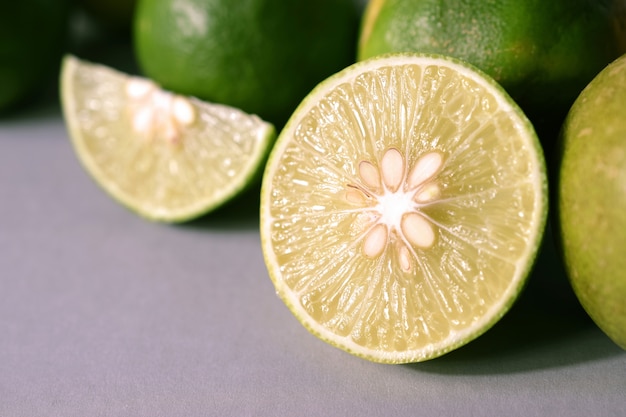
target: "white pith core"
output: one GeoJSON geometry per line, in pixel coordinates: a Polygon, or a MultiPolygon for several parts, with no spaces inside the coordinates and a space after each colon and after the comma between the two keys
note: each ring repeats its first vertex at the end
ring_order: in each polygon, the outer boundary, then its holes
{"type": "Polygon", "coordinates": [[[411,253],[418,249],[428,249],[435,243],[436,237],[434,226],[420,211],[420,205],[431,202],[440,195],[439,186],[434,177],[443,165],[443,155],[434,151],[422,155],[408,172],[405,156],[394,147],[386,149],[378,165],[368,161],[360,161],[358,168],[359,184],[348,184],[346,200],[355,204],[367,204],[367,209],[373,212],[373,221],[364,229],[362,250],[365,256],[375,258],[381,255],[391,242],[395,242],[395,248],[400,266],[405,271],[412,271],[413,265],[411,253]]]}
{"type": "Polygon", "coordinates": [[[134,104],[131,108],[131,117],[133,129],[150,141],[157,135],[164,137],[168,142],[175,143],[180,140],[182,128],[190,125],[196,120],[196,111],[187,98],[160,89],[157,84],[147,79],[138,77],[130,77],[126,83],[126,95],[134,104]]]}

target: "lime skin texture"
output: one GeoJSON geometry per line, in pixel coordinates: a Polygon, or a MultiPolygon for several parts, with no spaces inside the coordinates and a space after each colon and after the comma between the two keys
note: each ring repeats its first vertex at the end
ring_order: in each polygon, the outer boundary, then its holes
{"type": "Polygon", "coordinates": [[[414,51],[450,55],[472,63],[498,81],[521,107],[536,127],[542,141],[548,143],[552,151],[565,115],[580,92],[605,66],[626,51],[626,3],[620,0],[522,0],[475,1],[461,0],[373,0],[369,4],[363,20],[357,58],[362,59],[378,54],[399,51],[414,51]]]}
{"type": "Polygon", "coordinates": [[[558,177],[558,206],[555,210],[560,230],[559,243],[568,275],[574,291],[583,307],[598,326],[621,347],[626,348],[626,133],[626,56],[622,56],[603,70],[580,95],[568,115],[561,135],[558,177]]]}

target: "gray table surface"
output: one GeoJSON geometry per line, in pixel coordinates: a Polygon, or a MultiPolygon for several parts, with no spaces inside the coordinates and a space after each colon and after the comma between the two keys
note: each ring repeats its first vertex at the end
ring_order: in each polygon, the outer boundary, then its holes
{"type": "Polygon", "coordinates": [[[0,119],[0,417],[75,416],[596,416],[626,416],[626,354],[601,333],[580,309],[567,284],[551,245],[547,245],[521,299],[504,319],[479,339],[441,358],[419,364],[390,366],[367,362],[321,342],[304,329],[276,296],[265,268],[259,243],[257,195],[251,192],[228,208],[189,224],[174,226],[147,222],[107,197],[82,169],[70,145],[55,96],[42,103],[0,119]]]}

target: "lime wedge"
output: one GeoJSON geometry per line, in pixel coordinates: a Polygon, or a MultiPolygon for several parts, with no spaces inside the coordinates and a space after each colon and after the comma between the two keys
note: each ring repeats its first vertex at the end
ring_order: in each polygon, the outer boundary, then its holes
{"type": "Polygon", "coordinates": [[[143,217],[156,221],[179,222],[190,220],[211,211],[237,195],[258,177],[275,137],[274,127],[256,116],[247,114],[237,109],[175,94],[164,90],[147,78],[131,76],[108,67],[84,61],[70,55],[64,58],[61,77],[62,104],[65,119],[73,145],[79,159],[98,184],[114,198],[143,217]]]}
{"type": "Polygon", "coordinates": [[[325,341],[355,355],[377,362],[392,363],[418,362],[440,356],[480,336],[506,313],[525,285],[543,235],[547,210],[547,184],[545,162],[536,134],[527,118],[500,86],[482,72],[458,60],[434,55],[395,54],[377,57],[352,65],[318,85],[301,103],[281,133],[266,165],[261,192],[261,239],[266,265],[279,296],[308,330],[325,341]]]}

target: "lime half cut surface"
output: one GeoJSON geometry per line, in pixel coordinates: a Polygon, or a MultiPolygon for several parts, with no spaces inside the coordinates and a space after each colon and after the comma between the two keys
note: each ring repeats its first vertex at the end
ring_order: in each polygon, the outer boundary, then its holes
{"type": "Polygon", "coordinates": [[[164,90],[147,78],[129,75],[109,67],[85,61],[70,55],[64,58],[61,76],[61,94],[64,116],[74,148],[82,164],[102,188],[118,201],[145,218],[157,221],[180,222],[193,219],[210,211],[236,196],[258,177],[275,137],[274,127],[256,116],[247,114],[237,109],[176,94],[164,90]]]}
{"type": "Polygon", "coordinates": [[[547,210],[547,186],[545,161],[533,126],[501,87],[482,72],[458,60],[434,55],[395,54],[374,58],[352,65],[318,85],[302,102],[280,134],[264,172],[261,200],[261,240],[267,268],[279,296],[308,330],[325,341],[355,355],[377,362],[392,363],[419,362],[442,355],[483,334],[504,315],[522,290],[531,269],[543,235],[547,210]]]}

